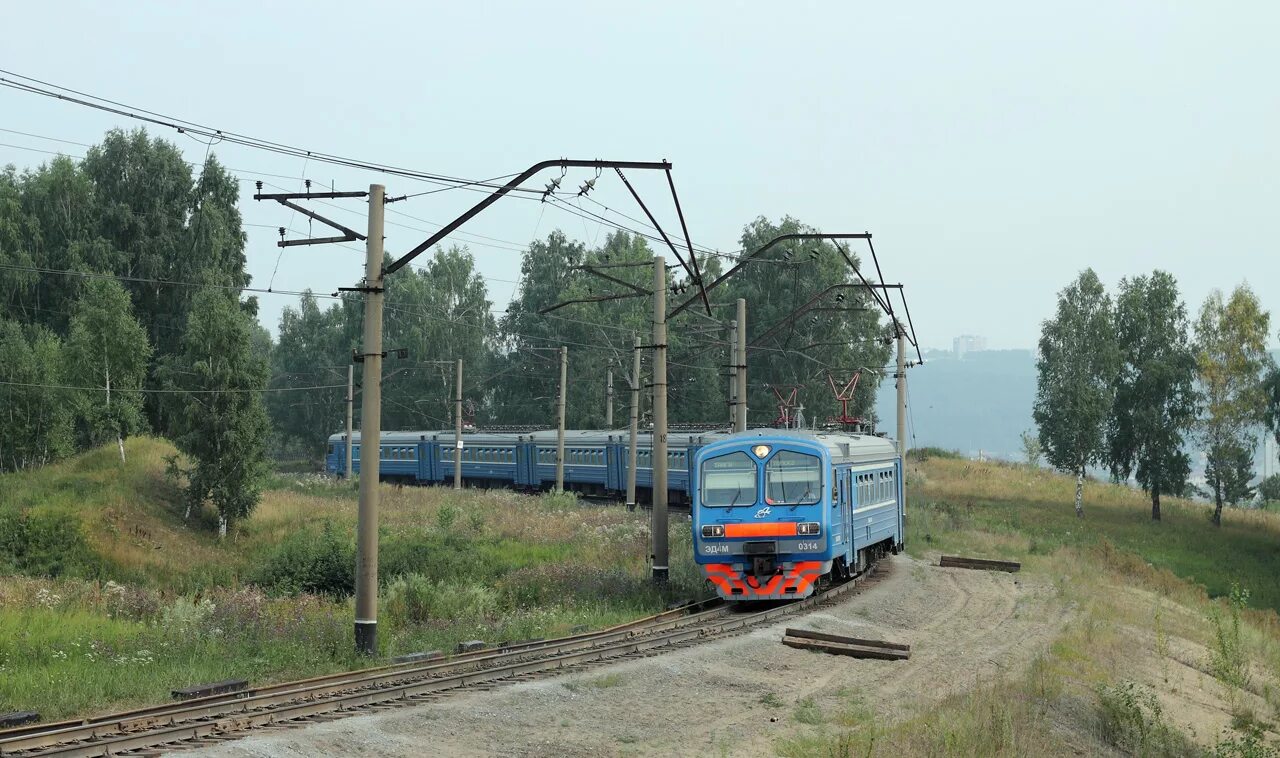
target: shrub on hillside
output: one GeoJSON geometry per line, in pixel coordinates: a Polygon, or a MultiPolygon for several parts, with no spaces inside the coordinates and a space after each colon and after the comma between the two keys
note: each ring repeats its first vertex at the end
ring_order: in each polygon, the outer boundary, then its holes
{"type": "Polygon", "coordinates": [[[163,602],[159,593],[148,588],[130,584],[120,584],[109,580],[102,588],[102,597],[105,603],[107,614],[110,618],[138,621],[148,621],[160,613],[163,602]]]}
{"type": "Polygon", "coordinates": [[[918,462],[926,460],[930,458],[953,459],[958,459],[962,458],[961,454],[957,451],[944,449],[937,447],[927,447],[909,449],[907,453],[907,459],[918,462]]]}
{"type": "Polygon", "coordinates": [[[60,511],[0,509],[0,572],[50,577],[69,576],[96,577],[102,573],[102,563],[90,549],[79,518],[75,514],[60,511]]]}
{"type": "Polygon", "coordinates": [[[410,574],[393,579],[385,589],[382,609],[388,620],[402,625],[435,621],[472,623],[483,621],[495,615],[498,609],[498,595],[493,589],[478,584],[441,581],[435,581],[418,574],[410,574]]]}
{"type": "Polygon", "coordinates": [[[1105,685],[1099,688],[1101,732],[1103,740],[1127,754],[1158,757],[1188,755],[1190,746],[1184,737],[1168,724],[1159,701],[1153,692],[1132,681],[1126,680],[1114,685],[1105,685]]]}
{"type": "Polygon", "coordinates": [[[417,574],[448,580],[474,579],[490,576],[497,568],[492,565],[486,566],[478,541],[470,541],[453,535],[414,530],[386,535],[380,547],[380,583],[385,584],[396,577],[417,574]]]}
{"type": "Polygon", "coordinates": [[[660,594],[648,578],[630,574],[619,567],[600,568],[583,566],[570,562],[533,565],[511,572],[500,581],[497,587],[510,607],[531,607],[562,604],[575,600],[597,603],[634,601],[638,603],[656,603],[660,594]]]}
{"type": "Polygon", "coordinates": [[[1261,501],[1262,507],[1267,508],[1273,508],[1280,507],[1280,474],[1273,474],[1260,482],[1257,488],[1257,492],[1261,501]]]}
{"type": "Polygon", "coordinates": [[[338,597],[351,594],[354,588],[355,549],[352,541],[337,532],[327,521],[319,534],[308,530],[292,534],[272,549],[252,578],[255,583],[274,592],[291,594],[304,593],[320,594],[338,597]]]}

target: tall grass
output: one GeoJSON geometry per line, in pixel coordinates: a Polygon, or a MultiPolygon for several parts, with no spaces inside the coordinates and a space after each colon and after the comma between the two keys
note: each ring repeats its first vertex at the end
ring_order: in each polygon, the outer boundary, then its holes
{"type": "MultiPolygon", "coordinates": [[[[206,519],[183,520],[180,494],[163,472],[172,448],[162,440],[129,440],[129,462],[122,467],[113,450],[97,451],[39,471],[0,477],[0,576],[0,635],[0,711],[33,709],[52,719],[167,698],[169,688],[241,676],[258,683],[356,667],[352,641],[355,491],[349,484],[310,474],[273,476],[256,512],[220,544],[206,519]]],[[[380,654],[389,655],[433,649],[449,651],[459,641],[478,638],[492,642],[567,634],[573,627],[610,625],[660,610],[673,598],[698,598],[706,591],[693,563],[688,521],[676,518],[671,523],[672,566],[670,586],[656,589],[649,580],[647,514],[583,504],[571,495],[528,496],[509,492],[385,486],[381,487],[380,572],[381,593],[380,654]]]]}
{"type": "MultiPolygon", "coordinates": [[[[1203,586],[1212,597],[1228,597],[1233,583],[1243,578],[1280,577],[1280,513],[1229,508],[1219,529],[1209,523],[1210,505],[1169,498],[1162,502],[1162,522],[1151,521],[1149,500],[1144,493],[1123,486],[1091,482],[1085,485],[1085,519],[1076,519],[1070,505],[1074,495],[1074,480],[1049,471],[1020,465],[933,458],[925,464],[914,466],[909,476],[916,484],[908,508],[908,548],[916,553],[948,547],[948,535],[962,528],[987,533],[987,544],[977,546],[1013,559],[1048,554],[1063,546],[1098,548],[1108,541],[1114,549],[1136,555],[1152,565],[1203,586]]],[[[1280,611],[1280,581],[1252,581],[1254,605],[1280,611]]]]}
{"type": "Polygon", "coordinates": [[[1280,745],[1266,729],[1280,718],[1280,617],[1276,613],[1280,567],[1280,518],[1249,512],[1228,511],[1222,530],[1211,527],[1205,506],[1177,501],[1164,505],[1165,522],[1150,524],[1149,503],[1141,493],[1107,484],[1086,485],[1086,519],[1076,520],[1072,507],[1074,481],[1026,466],[972,462],[934,455],[909,467],[908,549],[921,557],[949,553],[1022,560],[1025,572],[1051,580],[1061,603],[1075,614],[1061,633],[1026,670],[984,680],[942,700],[894,710],[867,708],[863,692],[799,704],[791,716],[796,725],[774,745],[780,754],[790,756],[946,755],[1008,756],[1111,753],[1158,756],[1275,756],[1280,745]],[[1225,728],[1219,733],[1189,735],[1171,720],[1157,694],[1177,688],[1168,684],[1171,650],[1198,646],[1209,651],[1208,660],[1193,662],[1231,689],[1221,703],[1225,728]],[[1248,609],[1245,602],[1266,598],[1264,609],[1248,609]],[[1238,703],[1271,711],[1258,717],[1238,703]]]}

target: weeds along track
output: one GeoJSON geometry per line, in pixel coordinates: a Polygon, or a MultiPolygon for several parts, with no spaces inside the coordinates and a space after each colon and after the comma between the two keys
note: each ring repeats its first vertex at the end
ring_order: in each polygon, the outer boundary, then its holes
{"type": "Polygon", "coordinates": [[[73,721],[41,724],[0,731],[0,756],[55,756],[152,755],[156,749],[175,750],[239,738],[252,729],[293,727],[381,709],[426,702],[452,693],[577,671],[607,663],[651,655],[713,639],[719,639],[832,602],[848,594],[874,574],[875,566],[863,575],[800,601],[747,612],[708,600],[602,630],[551,640],[526,642],[423,662],[375,667],[73,721]]]}

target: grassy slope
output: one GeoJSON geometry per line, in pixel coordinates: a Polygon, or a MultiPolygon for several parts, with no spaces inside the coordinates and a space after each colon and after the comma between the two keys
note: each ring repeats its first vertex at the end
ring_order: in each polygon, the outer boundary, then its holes
{"type": "MultiPolygon", "coordinates": [[[[69,513],[83,525],[97,568],[95,575],[55,579],[0,577],[0,711],[33,709],[50,719],[166,700],[171,687],[236,677],[267,683],[361,665],[351,654],[351,599],[299,594],[272,597],[248,585],[285,541],[311,546],[326,527],[346,546],[352,544],[357,500],[352,487],[314,476],[277,477],[270,483],[256,512],[223,543],[217,542],[210,513],[184,521],[179,490],[164,478],[164,460],[174,449],[161,439],[133,439],[127,443],[129,461],[123,466],[110,446],[34,472],[0,475],[0,514],[17,509],[69,513]]],[[[380,641],[384,655],[450,647],[461,639],[503,640],[566,634],[575,625],[605,626],[662,609],[667,600],[647,583],[645,513],[580,505],[572,498],[530,497],[513,493],[384,486],[381,505],[384,581],[394,565],[428,578],[393,584],[383,591],[380,641]]],[[[691,558],[673,565],[674,592],[696,586],[691,558]]],[[[687,521],[672,524],[672,550],[689,552],[687,521]]]]}
{"type": "Polygon", "coordinates": [[[1024,573],[1047,577],[1074,617],[1059,638],[1025,671],[1012,671],[1000,678],[975,681],[968,692],[921,706],[916,713],[878,713],[862,695],[834,696],[796,708],[790,729],[777,741],[778,753],[788,756],[859,756],[875,754],[997,756],[1095,754],[1275,756],[1280,746],[1280,618],[1280,514],[1227,510],[1220,531],[1208,523],[1207,505],[1182,502],[1164,503],[1164,523],[1150,524],[1149,501],[1141,494],[1116,485],[1088,484],[1083,522],[1073,512],[1074,480],[1051,473],[1015,466],[934,457],[909,467],[908,547],[912,555],[933,561],[940,553],[1021,560],[1024,573]],[[1243,686],[1225,681],[1212,659],[1219,646],[1215,614],[1230,628],[1229,604],[1215,597],[1228,593],[1233,581],[1251,590],[1254,609],[1242,612],[1239,655],[1250,673],[1243,686]]]}
{"type": "Polygon", "coordinates": [[[1227,596],[1234,581],[1249,588],[1253,606],[1280,609],[1280,513],[1238,509],[1225,510],[1222,528],[1216,529],[1209,523],[1210,505],[1168,498],[1162,499],[1162,521],[1150,519],[1150,501],[1145,494],[1125,486],[1086,482],[1083,521],[1074,517],[1074,480],[1048,471],[1013,465],[938,458],[928,460],[917,472],[912,515],[921,517],[909,519],[909,544],[913,550],[946,549],[950,533],[961,523],[1010,540],[1000,543],[1001,550],[1015,557],[1050,554],[1062,547],[1091,548],[1106,541],[1180,577],[1203,586],[1211,597],[1227,596]]]}
{"type": "Polygon", "coordinates": [[[242,551],[206,538],[199,530],[203,523],[198,519],[192,524],[183,523],[179,489],[164,478],[165,457],[176,452],[170,443],[159,439],[143,437],[126,441],[127,463],[121,466],[116,448],[109,445],[35,471],[0,475],[0,506],[74,513],[78,516],[94,551],[106,563],[108,576],[119,581],[134,581],[185,590],[195,578],[193,566],[208,571],[205,581],[225,581],[244,566],[242,551]]]}
{"type": "MultiPolygon", "coordinates": [[[[1077,522],[1071,510],[1072,481],[1026,468],[936,458],[910,468],[909,546],[919,556],[956,553],[1023,560],[1026,571],[1052,577],[1063,602],[1079,609],[1078,619],[1029,671],[975,684],[972,691],[888,726],[863,704],[827,705],[778,744],[789,755],[863,755],[873,746],[908,754],[1014,755],[1106,750],[1174,754],[1193,750],[1184,733],[1171,734],[1157,751],[1102,734],[1109,720],[1098,693],[1127,680],[1153,691],[1177,688],[1151,673],[1169,667],[1176,654],[1152,652],[1161,634],[1189,650],[1180,659],[1201,666],[1215,635],[1206,614],[1224,605],[1210,600],[1238,581],[1253,592],[1252,606],[1268,609],[1245,614],[1244,637],[1255,673],[1247,690],[1211,694],[1250,719],[1276,720],[1280,691],[1270,691],[1280,674],[1280,624],[1276,615],[1280,517],[1228,510],[1222,530],[1210,527],[1204,505],[1168,503],[1164,523],[1151,525],[1146,498],[1124,488],[1091,483],[1086,489],[1086,519],[1077,522]]],[[[350,602],[310,596],[271,599],[238,587],[280,540],[330,524],[346,539],[354,525],[354,492],[307,476],[275,480],[255,515],[224,545],[213,539],[207,516],[189,525],[182,520],[177,490],[162,477],[168,443],[140,438],[129,443],[130,462],[123,468],[109,447],[37,472],[0,477],[0,506],[70,511],[81,519],[108,575],[129,585],[125,593],[92,581],[5,578],[0,584],[0,711],[33,707],[52,718],[165,699],[171,686],[240,676],[262,683],[350,666],[350,602]],[[197,597],[215,608],[195,609],[197,597]]],[[[425,623],[396,619],[384,601],[386,653],[432,648],[470,637],[553,635],[576,623],[604,624],[646,611],[661,601],[635,593],[644,574],[645,516],[499,493],[385,487],[382,513],[385,538],[422,533],[430,550],[485,556],[477,566],[453,568],[447,594],[456,604],[457,623],[442,621],[436,608],[425,623]],[[536,588],[591,580],[599,595],[555,601],[537,597],[536,588]],[[628,556],[619,575],[605,573],[620,555],[628,556]]],[[[673,524],[673,552],[687,548],[687,527],[673,524]]],[[[1217,727],[1196,733],[1202,743],[1213,744],[1217,727]]]]}

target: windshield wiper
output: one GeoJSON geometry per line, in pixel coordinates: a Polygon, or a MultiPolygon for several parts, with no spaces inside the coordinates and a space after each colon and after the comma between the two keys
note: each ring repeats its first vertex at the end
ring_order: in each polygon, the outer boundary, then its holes
{"type": "Polygon", "coordinates": [[[810,504],[808,502],[812,491],[811,486],[806,488],[806,489],[799,501],[791,506],[792,513],[799,505],[806,504],[810,504]]]}
{"type": "Polygon", "coordinates": [[[741,486],[740,484],[734,496],[731,500],[730,504],[726,508],[726,513],[731,511],[736,505],[736,501],[741,494],[741,486]]]}

